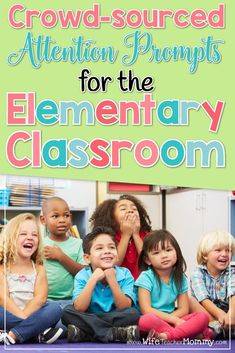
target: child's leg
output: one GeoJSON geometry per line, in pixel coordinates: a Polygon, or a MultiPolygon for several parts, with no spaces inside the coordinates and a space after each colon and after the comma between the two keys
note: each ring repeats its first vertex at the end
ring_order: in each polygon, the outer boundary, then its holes
{"type": "Polygon", "coordinates": [[[169,324],[160,318],[153,314],[146,314],[142,316],[141,317],[138,324],[139,328],[139,331],[143,333],[147,333],[151,330],[154,329],[156,335],[160,333],[169,333],[169,335],[173,335],[173,332],[174,328],[169,324]]]}
{"type": "Polygon", "coordinates": [[[124,327],[132,325],[137,325],[140,317],[140,315],[137,309],[133,308],[128,308],[126,309],[120,310],[116,310],[111,312],[99,314],[98,316],[108,323],[113,327],[124,327]]]}
{"type": "Polygon", "coordinates": [[[17,338],[20,343],[24,342],[36,336],[41,333],[48,328],[56,324],[60,319],[62,311],[59,305],[55,303],[47,303],[34,313],[27,318],[26,319],[22,319],[6,311],[6,329],[11,331],[17,338]]]}
{"type": "Polygon", "coordinates": [[[204,329],[208,326],[209,318],[207,314],[203,312],[197,312],[199,313],[195,313],[189,314],[181,318],[186,321],[185,322],[178,326],[174,327],[173,331],[171,333],[167,334],[169,340],[180,340],[184,338],[193,338],[204,331],[204,329]]]}
{"type": "Polygon", "coordinates": [[[77,311],[72,305],[68,305],[63,312],[62,319],[62,323],[66,325],[72,324],[76,326],[86,333],[91,337],[98,341],[104,342],[108,342],[112,341],[112,328],[116,326],[126,326],[130,325],[137,324],[139,318],[139,314],[137,310],[133,308],[128,309],[120,311],[115,311],[107,313],[101,314],[87,313],[77,311]]]}

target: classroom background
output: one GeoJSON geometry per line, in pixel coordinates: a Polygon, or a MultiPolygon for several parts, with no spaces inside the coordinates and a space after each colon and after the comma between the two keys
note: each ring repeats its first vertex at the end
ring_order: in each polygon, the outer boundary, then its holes
{"type": "MultiPolygon", "coordinates": [[[[196,265],[196,251],[199,240],[203,234],[210,231],[219,230],[224,230],[230,232],[235,236],[235,198],[233,191],[229,191],[198,189],[194,189],[183,187],[176,187],[108,182],[85,181],[62,179],[28,177],[0,175],[0,228],[11,218],[22,212],[30,212],[38,216],[40,215],[41,205],[44,199],[54,195],[59,196],[65,199],[70,207],[72,214],[74,228],[78,230],[79,235],[82,239],[89,232],[90,228],[89,220],[96,206],[101,202],[109,198],[118,198],[122,194],[132,194],[141,200],[145,206],[152,222],[152,229],[167,228],[177,239],[181,248],[187,264],[187,271],[188,277],[196,265]]],[[[235,259],[233,259],[233,265],[235,265],[235,259]]]]}

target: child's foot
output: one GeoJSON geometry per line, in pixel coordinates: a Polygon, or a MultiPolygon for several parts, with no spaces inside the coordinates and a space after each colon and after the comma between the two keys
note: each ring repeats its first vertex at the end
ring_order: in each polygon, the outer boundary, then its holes
{"type": "Polygon", "coordinates": [[[159,340],[164,341],[168,341],[168,337],[166,333],[159,333],[157,337],[159,340]]]}
{"type": "Polygon", "coordinates": [[[213,339],[222,334],[223,332],[223,326],[219,323],[221,322],[214,320],[216,321],[212,321],[210,323],[209,321],[208,328],[212,330],[213,334],[213,339]]]}
{"type": "Polygon", "coordinates": [[[91,341],[91,337],[85,332],[76,326],[71,324],[72,325],[68,325],[68,327],[67,338],[68,342],[87,342],[91,341]]]}
{"type": "Polygon", "coordinates": [[[39,334],[38,339],[39,343],[42,343],[51,344],[57,340],[61,335],[63,331],[63,329],[61,328],[48,328],[48,329],[43,332],[44,333],[39,334]]]}
{"type": "Polygon", "coordinates": [[[136,341],[140,339],[138,327],[135,325],[131,325],[133,326],[121,327],[113,327],[112,330],[112,337],[111,341],[116,342],[121,342],[136,341]]]}
{"type": "Polygon", "coordinates": [[[7,344],[5,345],[10,345],[15,344],[15,340],[6,332],[5,331],[1,331],[0,334],[0,343],[7,344]]]}
{"type": "Polygon", "coordinates": [[[162,341],[167,341],[168,339],[168,337],[166,333],[158,333],[155,329],[151,329],[148,334],[147,339],[149,340],[154,339],[152,338],[158,339],[162,341]]]}

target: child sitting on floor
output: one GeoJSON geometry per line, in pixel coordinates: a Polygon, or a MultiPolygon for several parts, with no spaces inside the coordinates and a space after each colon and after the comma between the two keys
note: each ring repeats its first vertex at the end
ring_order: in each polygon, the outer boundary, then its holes
{"type": "Polygon", "coordinates": [[[0,327],[1,331],[0,336],[0,342],[8,345],[18,343],[22,343],[36,337],[40,342],[47,343],[53,343],[62,333],[62,328],[50,328],[60,320],[62,311],[58,303],[48,302],[46,304],[48,287],[45,270],[42,264],[42,240],[39,231],[38,225],[34,216],[28,212],[17,216],[10,220],[4,229],[1,235],[0,258],[0,327]]]}
{"type": "Polygon", "coordinates": [[[114,342],[126,342],[130,340],[138,339],[137,324],[139,317],[139,313],[133,306],[136,300],[134,292],[134,280],[129,270],[121,267],[115,266],[118,258],[115,238],[115,234],[110,228],[104,227],[97,227],[83,239],[84,258],[90,266],[80,271],[75,277],[73,300],[73,305],[68,305],[64,310],[62,318],[62,322],[68,326],[68,341],[72,342],[87,341],[114,342]]]}
{"type": "Polygon", "coordinates": [[[205,335],[208,333],[207,327],[209,319],[208,315],[203,312],[189,314],[188,286],[184,272],[186,268],[185,262],[178,244],[172,234],[165,230],[153,231],[145,238],[142,251],[139,260],[139,266],[143,271],[135,283],[138,290],[139,305],[143,315],[139,321],[139,330],[141,334],[147,335],[149,339],[158,339],[164,341],[168,340],[170,341],[181,340],[185,338],[194,338],[205,331],[203,338],[208,339],[212,338],[205,335]],[[174,303],[177,301],[177,309],[174,303]]]}
{"type": "MultiPolygon", "coordinates": [[[[213,319],[217,321],[217,326],[220,326],[220,331],[224,330],[228,332],[229,327],[232,327],[232,336],[234,336],[235,322],[235,269],[230,266],[231,258],[235,251],[235,240],[230,233],[222,231],[214,231],[206,234],[200,241],[197,253],[197,261],[199,265],[193,272],[191,276],[191,290],[192,294],[208,312],[213,319]]],[[[215,327],[215,322],[211,324],[215,327]]]]}

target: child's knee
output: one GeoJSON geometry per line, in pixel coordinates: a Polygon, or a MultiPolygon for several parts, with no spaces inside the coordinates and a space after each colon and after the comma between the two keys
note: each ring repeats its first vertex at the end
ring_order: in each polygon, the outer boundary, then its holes
{"type": "Polygon", "coordinates": [[[154,314],[144,314],[144,315],[140,317],[138,325],[139,325],[139,330],[144,332],[148,332],[149,330],[153,328],[153,322],[155,321],[156,317],[154,314]]]}
{"type": "Polygon", "coordinates": [[[197,312],[196,315],[198,322],[204,323],[206,327],[209,323],[209,315],[205,312],[197,312]]]}

